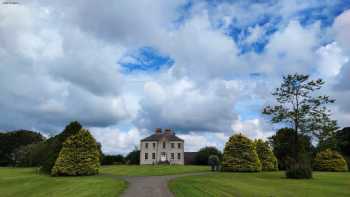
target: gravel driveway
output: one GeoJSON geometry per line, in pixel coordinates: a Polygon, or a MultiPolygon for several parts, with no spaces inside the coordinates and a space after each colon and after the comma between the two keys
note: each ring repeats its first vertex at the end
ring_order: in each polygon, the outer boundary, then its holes
{"type": "Polygon", "coordinates": [[[207,174],[209,173],[189,173],[187,174],[176,175],[162,176],[154,176],[132,177],[123,177],[129,184],[128,188],[126,190],[122,195],[122,197],[170,197],[174,196],[170,191],[167,184],[169,180],[179,177],[195,175],[200,175],[207,174]]]}

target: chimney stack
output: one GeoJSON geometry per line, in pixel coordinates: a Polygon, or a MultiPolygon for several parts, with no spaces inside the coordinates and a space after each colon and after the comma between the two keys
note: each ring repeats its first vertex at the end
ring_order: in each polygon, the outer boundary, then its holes
{"type": "Polygon", "coordinates": [[[170,128],[166,128],[165,131],[166,134],[171,134],[171,129],[170,128]]]}
{"type": "Polygon", "coordinates": [[[157,134],[161,134],[162,133],[162,129],[160,128],[156,128],[155,133],[157,134]]]}

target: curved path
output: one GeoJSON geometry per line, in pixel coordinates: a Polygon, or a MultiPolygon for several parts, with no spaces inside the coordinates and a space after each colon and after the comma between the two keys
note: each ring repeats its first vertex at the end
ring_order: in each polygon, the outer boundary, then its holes
{"type": "Polygon", "coordinates": [[[206,173],[190,173],[178,175],[158,176],[153,176],[131,177],[123,177],[129,184],[127,189],[126,190],[122,195],[122,197],[170,197],[175,196],[170,191],[168,187],[168,181],[175,178],[186,176],[197,175],[201,175],[208,174],[208,172],[204,172],[206,173]]]}

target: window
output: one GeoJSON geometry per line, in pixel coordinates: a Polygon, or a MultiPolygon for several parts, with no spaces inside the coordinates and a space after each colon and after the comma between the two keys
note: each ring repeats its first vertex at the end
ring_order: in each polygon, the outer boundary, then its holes
{"type": "Polygon", "coordinates": [[[174,159],[174,153],[171,153],[171,159],[174,159]]]}
{"type": "Polygon", "coordinates": [[[179,153],[177,155],[179,161],[181,158],[181,153],[179,153]]]}
{"type": "Polygon", "coordinates": [[[145,160],[149,159],[148,158],[148,153],[145,153],[145,160]]]}
{"type": "Polygon", "coordinates": [[[153,148],[155,148],[156,147],[156,143],[153,143],[153,148]]]}
{"type": "Polygon", "coordinates": [[[174,148],[175,147],[174,143],[171,143],[171,148],[174,148]]]}
{"type": "Polygon", "coordinates": [[[155,153],[152,153],[152,159],[155,159],[155,153]]]}
{"type": "Polygon", "coordinates": [[[166,147],[166,143],[164,141],[163,143],[163,149],[167,148],[166,147]]]}
{"type": "Polygon", "coordinates": [[[145,147],[147,150],[148,146],[148,143],[145,143],[145,147]]]}
{"type": "Polygon", "coordinates": [[[178,143],[178,148],[181,148],[181,143],[178,143]]]}

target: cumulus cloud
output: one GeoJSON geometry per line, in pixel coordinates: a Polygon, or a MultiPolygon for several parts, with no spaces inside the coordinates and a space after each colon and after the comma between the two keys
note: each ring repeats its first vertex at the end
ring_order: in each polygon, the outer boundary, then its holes
{"type": "Polygon", "coordinates": [[[199,86],[187,79],[181,79],[169,84],[161,84],[155,81],[147,82],[144,86],[145,97],[141,102],[141,108],[139,112],[135,123],[142,128],[146,128],[151,130],[158,127],[173,128],[182,132],[193,131],[202,131],[226,132],[230,130],[230,122],[238,116],[233,111],[236,96],[234,95],[238,93],[239,87],[238,83],[234,81],[213,81],[206,86],[199,86]]]}

